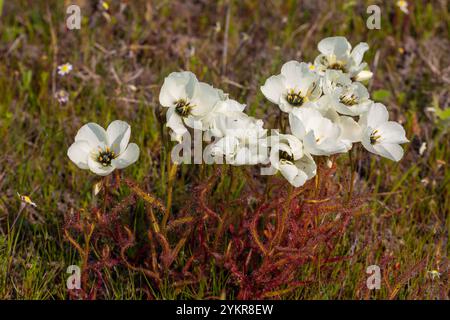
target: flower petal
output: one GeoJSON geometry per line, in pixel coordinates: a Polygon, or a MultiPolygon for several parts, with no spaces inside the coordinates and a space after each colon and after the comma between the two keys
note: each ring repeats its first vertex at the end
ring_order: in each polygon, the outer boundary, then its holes
{"type": "Polygon", "coordinates": [[[184,71],[182,72],[174,72],[168,75],[165,79],[162,87],[160,92],[159,99],[161,105],[165,107],[173,106],[174,102],[180,99],[186,99],[191,98],[194,92],[194,88],[198,81],[195,75],[192,72],[184,71]]]}
{"type": "Polygon", "coordinates": [[[391,160],[396,161],[400,161],[403,156],[404,152],[401,146],[397,144],[385,143],[378,143],[380,144],[376,144],[373,146],[376,151],[376,153],[391,160]]]}
{"type": "Polygon", "coordinates": [[[283,176],[295,187],[298,187],[303,186],[307,179],[307,175],[302,171],[298,169],[295,165],[291,164],[280,164],[280,171],[283,176]]]}
{"type": "Polygon", "coordinates": [[[233,166],[234,165],[254,165],[259,163],[260,162],[260,158],[257,152],[256,152],[247,147],[241,147],[243,148],[239,148],[234,158],[233,166]]]}
{"type": "Polygon", "coordinates": [[[190,113],[195,116],[203,116],[212,111],[218,102],[221,101],[221,92],[210,85],[202,82],[199,82],[195,87],[194,94],[192,100],[193,107],[190,113]]]}
{"type": "Polygon", "coordinates": [[[341,116],[343,117],[339,117],[338,124],[341,129],[341,134],[340,138],[352,142],[358,142],[361,140],[362,132],[360,125],[352,118],[351,117],[341,116]]]}
{"type": "Polygon", "coordinates": [[[103,165],[99,163],[91,157],[88,157],[88,165],[90,170],[94,173],[101,176],[106,176],[110,174],[115,168],[114,166],[103,166],[103,165]]]}
{"type": "Polygon", "coordinates": [[[323,119],[322,114],[317,110],[318,106],[314,103],[306,103],[304,107],[294,109],[289,117],[289,120],[292,132],[297,138],[302,139],[309,130],[323,119]]]}
{"type": "Polygon", "coordinates": [[[109,125],[106,132],[108,137],[109,145],[113,151],[117,154],[119,154],[123,152],[127,146],[130,138],[131,133],[131,129],[129,124],[123,121],[119,120],[115,120],[109,125]]]}
{"type": "Polygon", "coordinates": [[[383,104],[379,103],[374,103],[369,106],[367,114],[366,114],[364,119],[364,117],[362,117],[366,122],[367,120],[367,126],[372,127],[370,128],[375,128],[384,123],[388,121],[389,116],[388,112],[386,108],[383,104]]]}
{"type": "Polygon", "coordinates": [[[303,157],[298,161],[295,162],[296,167],[307,175],[308,180],[315,176],[317,172],[317,166],[311,155],[307,153],[305,153],[303,157]]]}
{"type": "Polygon", "coordinates": [[[71,161],[75,163],[80,169],[87,169],[89,168],[88,164],[88,160],[91,148],[88,142],[84,141],[76,141],[76,142],[72,144],[69,148],[67,152],[67,154],[71,161]]]}
{"type": "Polygon", "coordinates": [[[368,80],[372,78],[373,74],[371,71],[366,70],[362,70],[356,75],[355,80],[360,82],[368,80]]]}
{"type": "Polygon", "coordinates": [[[134,143],[130,143],[124,152],[117,157],[117,158],[112,160],[112,166],[118,169],[122,169],[132,164],[138,160],[140,151],[138,146],[134,143]]]}
{"type": "Polygon", "coordinates": [[[352,57],[355,64],[355,65],[359,65],[362,61],[364,54],[369,48],[368,44],[364,42],[362,42],[357,45],[354,48],[351,53],[351,57],[352,57]]]}
{"type": "Polygon", "coordinates": [[[262,92],[267,99],[273,103],[278,104],[279,104],[281,95],[285,89],[285,80],[284,76],[280,74],[281,75],[275,75],[268,78],[263,86],[260,88],[262,92]]]}
{"type": "Polygon", "coordinates": [[[287,82],[295,82],[299,77],[304,69],[304,68],[300,62],[293,60],[287,62],[283,65],[281,69],[281,73],[285,78],[287,82]]]}
{"type": "Polygon", "coordinates": [[[108,145],[108,140],[106,132],[102,127],[95,123],[89,123],[81,127],[77,133],[75,137],[75,141],[84,141],[88,142],[91,148],[95,148],[100,145],[108,145]]]}
{"type": "Polygon", "coordinates": [[[172,130],[172,135],[171,133],[172,141],[176,141],[181,142],[181,139],[184,134],[188,132],[188,131],[184,124],[183,123],[182,119],[175,111],[175,107],[170,107],[172,108],[169,108],[166,114],[166,126],[172,130]]]}
{"type": "Polygon", "coordinates": [[[303,144],[301,140],[299,140],[296,136],[287,134],[285,135],[281,135],[281,139],[286,139],[289,145],[294,160],[300,159],[303,155],[303,144]]]}
{"type": "Polygon", "coordinates": [[[320,41],[318,45],[318,49],[322,54],[329,55],[334,55],[338,57],[343,56],[349,53],[351,49],[351,45],[350,44],[345,37],[338,36],[336,37],[329,37],[324,39],[320,41]]]}
{"type": "Polygon", "coordinates": [[[382,141],[386,143],[393,143],[397,144],[406,143],[410,141],[406,138],[406,137],[404,128],[398,123],[393,121],[389,121],[384,123],[377,127],[378,131],[381,136],[382,141]]]}
{"type": "Polygon", "coordinates": [[[370,128],[364,128],[363,131],[361,139],[361,143],[366,150],[372,153],[378,154],[376,150],[374,148],[370,141],[370,137],[372,133],[372,129],[370,128]]]}

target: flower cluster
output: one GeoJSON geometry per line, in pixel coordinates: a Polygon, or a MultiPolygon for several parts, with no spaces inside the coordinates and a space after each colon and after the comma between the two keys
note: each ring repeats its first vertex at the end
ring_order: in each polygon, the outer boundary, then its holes
{"type": "MultiPolygon", "coordinates": [[[[205,152],[212,163],[227,163],[233,165],[271,165],[262,173],[271,175],[279,171],[294,187],[299,187],[316,175],[315,157],[345,153],[351,150],[354,143],[360,143],[368,151],[396,161],[402,158],[403,150],[400,144],[408,142],[403,126],[388,119],[388,111],[383,104],[373,102],[367,89],[362,82],[371,78],[372,74],[363,60],[364,53],[369,49],[367,43],[360,43],[354,49],[344,37],[330,37],[319,42],[318,47],[320,53],[312,63],[289,61],[282,66],[280,74],[269,77],[260,89],[266,98],[288,114],[289,132],[274,131],[269,135],[262,120],[253,118],[244,113],[245,105],[234,100],[221,90],[199,81],[193,73],[187,71],[171,73],[165,80],[159,95],[160,104],[167,109],[166,120],[173,140],[181,142],[191,129],[200,130],[204,141],[208,143],[205,152]]],[[[139,155],[139,148],[134,144],[128,145],[131,127],[123,121],[113,121],[106,131],[95,123],[90,123],[81,128],[68,152],[70,158],[79,168],[88,169],[99,175],[108,175],[116,168],[121,169],[135,162],[139,155]]]]}
{"type": "Polygon", "coordinates": [[[192,72],[173,72],[165,79],[159,98],[161,105],[167,108],[167,124],[174,139],[180,141],[190,128],[204,131],[204,140],[211,143],[206,147],[210,156],[218,163],[222,163],[224,157],[228,164],[239,165],[270,164],[271,173],[279,171],[294,187],[299,187],[316,175],[316,165],[313,157],[345,153],[352,149],[354,143],[360,142],[368,151],[396,161],[402,158],[403,150],[399,144],[408,142],[403,128],[400,124],[388,120],[388,111],[384,105],[371,101],[369,92],[362,82],[371,78],[372,74],[363,60],[364,53],[369,49],[367,43],[359,43],[354,49],[344,37],[330,37],[319,42],[318,47],[320,53],[312,63],[289,61],[282,66],[280,74],[269,77],[261,88],[262,93],[271,102],[277,105],[281,111],[288,113],[290,129],[290,133],[281,133],[277,130],[269,136],[261,121],[243,113],[246,106],[232,99],[222,91],[198,80],[192,72]]]}
{"type": "Polygon", "coordinates": [[[265,139],[267,130],[263,129],[263,122],[247,115],[243,112],[246,106],[230,98],[224,92],[198,80],[193,73],[185,71],[171,73],[165,80],[160,92],[159,100],[162,106],[168,108],[166,115],[167,125],[171,130],[172,138],[177,141],[181,141],[184,135],[188,133],[188,128],[204,131],[204,140],[209,142],[214,138],[214,142],[207,147],[208,154],[214,162],[220,163],[225,156],[227,163],[235,165],[256,164],[264,161],[264,155],[258,151],[259,142],[265,139]]]}

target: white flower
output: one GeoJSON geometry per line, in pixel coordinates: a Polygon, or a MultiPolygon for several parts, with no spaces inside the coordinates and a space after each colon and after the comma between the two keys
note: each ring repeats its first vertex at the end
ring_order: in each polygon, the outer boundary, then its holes
{"type": "Polygon", "coordinates": [[[254,165],[266,162],[267,154],[261,153],[258,148],[258,144],[248,145],[244,143],[236,137],[230,136],[225,136],[212,144],[208,146],[206,152],[213,158],[215,163],[223,163],[223,156],[227,164],[236,165],[254,165]]]}
{"type": "MultiPolygon", "coordinates": [[[[169,108],[166,114],[167,122],[167,126],[173,130],[174,136],[178,141],[187,130],[185,125],[194,129],[194,124],[199,124],[202,126],[202,119],[210,113],[214,108],[217,102],[225,99],[225,95],[220,91],[205,83],[199,82],[194,74],[190,72],[185,71],[183,72],[173,72],[166,78],[160,92],[159,99],[162,106],[169,108]]],[[[204,127],[196,128],[204,131],[204,127]]]]}
{"type": "Polygon", "coordinates": [[[429,275],[433,281],[434,280],[437,278],[439,279],[441,275],[441,273],[437,270],[430,270],[432,271],[427,271],[427,275],[428,273],[429,275]]]}
{"type": "Polygon", "coordinates": [[[67,91],[61,89],[56,92],[54,96],[61,105],[66,105],[68,103],[69,99],[69,93],[68,95],[67,91]]]}
{"type": "Polygon", "coordinates": [[[329,69],[325,70],[324,75],[322,78],[322,87],[324,95],[328,95],[333,93],[338,89],[348,86],[352,84],[352,81],[348,75],[339,70],[336,70],[329,69]]]}
{"type": "Polygon", "coordinates": [[[130,126],[125,121],[116,120],[109,125],[106,131],[96,123],[89,123],[80,128],[75,138],[75,142],[70,147],[67,152],[69,159],[82,169],[89,169],[98,175],[105,176],[109,174],[115,169],[122,169],[136,162],[139,156],[139,147],[133,143],[128,144],[130,138],[131,130],[130,126]]]}
{"type": "Polygon", "coordinates": [[[336,70],[340,70],[349,75],[353,79],[357,81],[362,81],[370,79],[373,74],[369,71],[363,71],[367,67],[367,63],[362,62],[364,53],[370,48],[366,43],[359,43],[353,50],[350,44],[345,37],[330,37],[322,40],[318,43],[318,48],[321,53],[315,60],[315,65],[318,71],[323,72],[328,69],[336,70]]]}
{"type": "Polygon", "coordinates": [[[330,108],[325,111],[319,109],[319,110],[325,118],[330,119],[333,123],[338,125],[340,129],[340,135],[338,139],[341,142],[346,146],[347,152],[352,148],[352,144],[356,142],[360,142],[362,135],[362,130],[359,124],[352,117],[346,116],[340,116],[334,109],[330,108]]]}
{"type": "Polygon", "coordinates": [[[289,61],[282,66],[281,74],[272,76],[266,80],[265,84],[261,88],[262,92],[268,100],[278,105],[283,112],[290,112],[294,108],[303,106],[307,101],[315,101],[320,97],[321,93],[320,78],[306,63],[300,63],[296,61],[289,61]]]}
{"type": "Polygon", "coordinates": [[[70,73],[73,68],[71,64],[70,63],[66,63],[57,67],[59,76],[60,75],[63,76],[70,73]]]}
{"type": "Polygon", "coordinates": [[[397,8],[398,6],[400,10],[406,14],[410,13],[409,12],[408,7],[408,2],[403,0],[400,0],[396,2],[397,8]]]}
{"type": "Polygon", "coordinates": [[[209,117],[208,123],[212,136],[216,137],[231,136],[236,136],[242,139],[255,132],[257,137],[261,137],[265,135],[266,131],[263,127],[263,121],[249,116],[242,112],[245,107],[245,105],[239,103],[234,100],[229,99],[218,103],[217,109],[209,117]]]}
{"type": "MultiPolygon", "coordinates": [[[[211,137],[222,137],[226,135],[225,130],[228,129],[227,123],[231,120],[230,115],[235,115],[242,114],[246,106],[232,99],[221,100],[217,103],[213,111],[207,115],[202,119],[202,125],[207,131],[204,135],[204,141],[211,141],[211,137]]],[[[234,124],[231,128],[235,128],[234,124]]]]}
{"type": "Polygon", "coordinates": [[[338,112],[345,115],[354,116],[358,116],[368,111],[368,107],[372,104],[369,93],[365,86],[358,82],[354,82],[343,87],[337,87],[333,92],[328,95],[323,96],[321,99],[325,99],[328,98],[328,102],[329,106],[333,108],[338,112]]]}
{"type": "Polygon", "coordinates": [[[289,117],[290,128],[293,134],[298,138],[303,141],[304,147],[307,152],[313,155],[329,155],[346,152],[348,149],[348,145],[343,140],[340,126],[322,115],[313,104],[308,104],[303,108],[293,110],[289,117]]]}
{"type": "Polygon", "coordinates": [[[109,4],[105,1],[100,1],[100,5],[104,11],[105,10],[108,11],[109,9],[109,4]]]}
{"type": "Polygon", "coordinates": [[[286,134],[277,134],[268,138],[271,149],[269,158],[273,169],[277,170],[295,187],[299,187],[305,184],[305,182],[315,176],[317,167],[311,156],[303,151],[303,146],[301,141],[295,136],[286,134]]]}
{"type": "Polygon", "coordinates": [[[239,111],[231,111],[224,114],[217,114],[210,124],[211,128],[209,131],[210,137],[220,138],[209,147],[210,154],[215,158],[221,158],[225,157],[227,163],[235,165],[254,164],[261,163],[265,161],[267,157],[267,150],[265,147],[264,140],[267,130],[263,128],[263,121],[250,117],[239,111]]]}
{"type": "Polygon", "coordinates": [[[388,121],[388,112],[385,106],[380,103],[374,103],[369,108],[367,114],[362,115],[359,122],[363,130],[361,143],[368,151],[382,156],[395,161],[399,161],[403,156],[403,148],[398,144],[409,142],[405,135],[405,131],[399,123],[391,121],[388,121]]]}

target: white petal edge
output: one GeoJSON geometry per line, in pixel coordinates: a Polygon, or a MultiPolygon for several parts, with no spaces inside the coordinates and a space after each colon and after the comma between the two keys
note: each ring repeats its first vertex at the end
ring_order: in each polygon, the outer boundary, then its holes
{"type": "Polygon", "coordinates": [[[69,148],[67,152],[67,154],[70,160],[75,163],[75,165],[81,169],[89,169],[88,162],[88,160],[91,148],[88,142],[84,141],[75,141],[69,148]]]}
{"type": "Polygon", "coordinates": [[[280,171],[283,176],[295,187],[299,187],[305,184],[307,177],[306,173],[300,170],[294,165],[284,164],[280,164],[280,171]]]}
{"type": "Polygon", "coordinates": [[[107,133],[109,143],[112,150],[118,154],[122,153],[125,149],[128,144],[130,138],[131,132],[131,127],[127,122],[119,120],[114,120],[116,121],[111,122],[106,131],[107,133]]]}
{"type": "Polygon", "coordinates": [[[369,45],[367,44],[368,43],[362,42],[357,45],[354,48],[351,53],[351,56],[356,65],[359,65],[362,61],[363,57],[365,53],[369,48],[369,45]]]}
{"type": "Polygon", "coordinates": [[[268,78],[263,86],[260,87],[261,91],[268,100],[275,104],[279,104],[280,102],[280,98],[285,88],[285,79],[283,75],[275,75],[268,78]]]}
{"type": "Polygon", "coordinates": [[[375,143],[374,148],[378,154],[389,159],[397,162],[402,159],[404,153],[403,149],[400,145],[396,144],[387,143],[383,143],[381,144],[376,144],[375,143]]]}
{"type": "Polygon", "coordinates": [[[88,142],[91,147],[94,148],[100,145],[107,145],[108,143],[107,134],[105,130],[99,125],[95,123],[91,122],[91,123],[86,124],[80,128],[75,137],[75,141],[84,141],[88,142]]]}
{"type": "Polygon", "coordinates": [[[117,157],[116,159],[112,160],[112,166],[118,169],[124,169],[138,160],[140,152],[139,147],[134,143],[130,143],[124,152],[117,157]]]}

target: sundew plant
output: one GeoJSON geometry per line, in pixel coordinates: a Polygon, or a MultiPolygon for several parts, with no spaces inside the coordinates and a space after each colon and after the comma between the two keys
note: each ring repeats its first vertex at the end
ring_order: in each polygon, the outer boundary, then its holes
{"type": "MultiPolygon", "coordinates": [[[[88,123],[79,130],[67,155],[79,167],[105,177],[95,187],[96,195],[103,189],[103,205],[85,214],[80,213],[69,218],[65,235],[79,252],[83,260],[83,287],[74,293],[77,298],[96,297],[102,290],[102,269],[119,265],[143,273],[151,279],[152,290],[158,290],[165,276],[181,286],[196,285],[217,268],[227,270],[236,289],[222,292],[240,299],[257,299],[281,296],[305,284],[301,278],[302,264],[315,263],[320,255],[332,252],[334,237],[343,232],[352,216],[361,206],[361,200],[352,198],[353,176],[350,180],[346,197],[341,196],[342,191],[333,177],[333,172],[350,168],[335,165],[338,154],[349,153],[360,143],[368,152],[399,162],[404,154],[400,144],[408,143],[403,126],[390,120],[386,105],[373,102],[364,84],[372,75],[362,57],[369,47],[366,43],[360,43],[354,49],[344,37],[330,37],[319,41],[318,48],[320,53],[313,63],[290,61],[283,64],[280,74],[270,76],[260,88],[264,96],[282,112],[288,114],[288,127],[269,130],[262,120],[247,116],[244,106],[219,89],[200,81],[189,71],[173,72],[164,80],[159,97],[160,104],[166,109],[166,126],[174,141],[181,143],[186,139],[191,147],[190,131],[199,131],[204,141],[194,140],[194,148],[206,144],[207,165],[215,165],[217,172],[206,174],[189,204],[177,212],[170,209],[170,200],[165,206],[159,199],[116,171],[134,164],[139,159],[140,149],[135,143],[130,143],[131,126],[122,120],[113,121],[106,130],[94,123],[88,123]],[[280,174],[285,180],[274,183],[266,182],[265,193],[254,189],[230,202],[227,195],[223,195],[219,209],[211,205],[207,194],[217,186],[217,176],[223,174],[222,163],[234,166],[260,166],[264,175],[280,174]],[[127,211],[138,197],[147,203],[148,217],[133,231],[122,218],[123,211],[127,211]],[[121,185],[122,179],[133,193],[125,198],[115,197],[112,191],[121,185]],[[85,244],[80,244],[71,236],[70,229],[84,233],[85,244]],[[231,212],[221,205],[231,206],[235,203],[241,208],[238,212],[231,212]],[[101,252],[95,263],[91,260],[95,252],[101,252]],[[140,252],[128,255],[133,247],[140,252]],[[314,178],[316,183],[306,183],[314,178]]],[[[169,174],[175,184],[178,163],[174,158],[169,174]]],[[[247,176],[248,180],[263,179],[257,176],[247,176]]],[[[324,260],[339,261],[342,257],[328,258],[324,260]]]]}
{"type": "Polygon", "coordinates": [[[363,1],[220,0],[216,1],[82,0],[64,1],[0,0],[0,237],[0,299],[63,300],[219,300],[450,299],[449,265],[450,197],[450,66],[449,16],[447,0],[363,1]]]}

